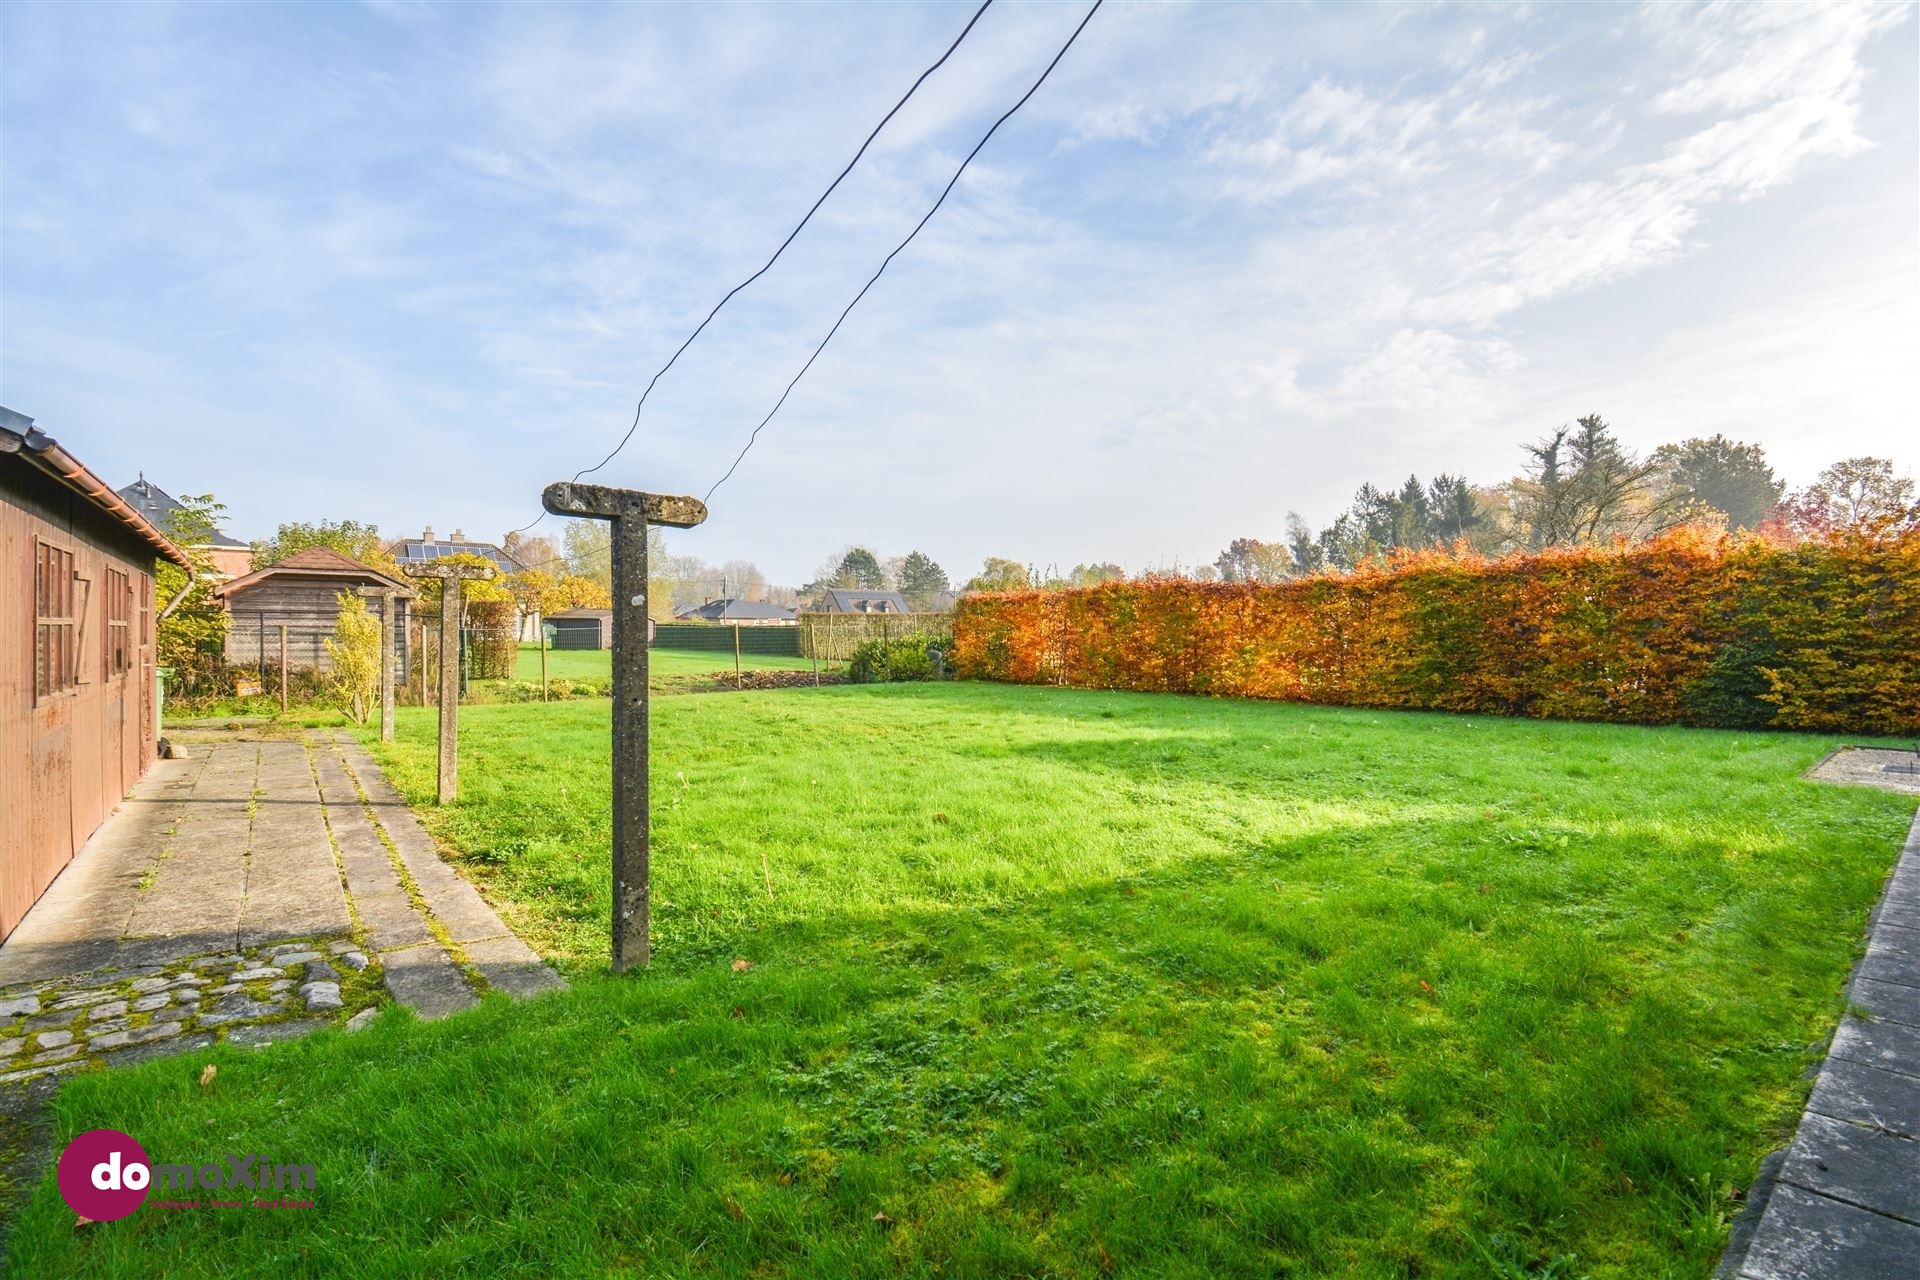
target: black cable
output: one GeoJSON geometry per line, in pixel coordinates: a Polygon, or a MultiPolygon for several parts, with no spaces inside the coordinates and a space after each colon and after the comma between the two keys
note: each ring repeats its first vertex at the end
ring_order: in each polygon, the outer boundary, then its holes
{"type": "MultiPolygon", "coordinates": [[[[756,271],[729,290],[650,380],[637,404],[633,422],[614,449],[598,463],[575,473],[574,481],[603,467],[622,451],[636,431],[645,402],[659,380],[733,297],[768,271],[832,193],[850,173],[878,135],[932,73],[948,60],[994,1],[985,0],[963,29],[940,57],[925,69],[864,140],[853,157],[764,264],[756,271]]],[[[522,532],[537,525],[545,515],[544,511],[534,521],[513,532],[522,532]]]]}
{"type": "Polygon", "coordinates": [[[787,386],[773,408],[751,434],[748,441],[727,471],[704,495],[703,503],[732,475],[753,445],[759,433],[777,413],[797,384],[816,360],[850,313],[871,288],[895,257],[913,240],[941,206],[971,162],[999,128],[1024,105],[1045,81],[1105,1],[1095,0],[1094,4],[1028,91],[993,124],[962,162],[934,204],[908,234],[887,256],[876,271],[847,306],[797,374],[787,386]]]}

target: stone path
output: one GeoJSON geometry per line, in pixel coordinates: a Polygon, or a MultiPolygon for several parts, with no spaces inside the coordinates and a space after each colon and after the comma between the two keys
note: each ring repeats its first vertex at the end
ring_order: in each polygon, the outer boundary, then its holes
{"type": "Polygon", "coordinates": [[[1907,1280],[1920,1275],[1920,821],[1918,817],[1873,919],[1867,950],[1852,979],[1850,1008],[1837,1031],[1792,1144],[1761,1176],[1764,1207],[1749,1234],[1739,1229],[1718,1274],[1731,1280],[1907,1280]]]}
{"type": "Polygon", "coordinates": [[[423,826],[352,736],[341,732],[298,741],[229,739],[189,745],[189,759],[159,761],[0,948],[0,1091],[94,1064],[110,1065],[214,1044],[260,1045],[337,1023],[360,1026],[389,1000],[432,1018],[472,1006],[487,989],[523,998],[561,987],[562,980],[506,928],[473,887],[443,861],[423,826]]]}

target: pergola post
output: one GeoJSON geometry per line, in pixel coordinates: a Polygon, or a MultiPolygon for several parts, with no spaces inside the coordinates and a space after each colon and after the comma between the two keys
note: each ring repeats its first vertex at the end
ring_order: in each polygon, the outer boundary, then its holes
{"type": "Polygon", "coordinates": [[[648,679],[648,525],[691,528],[705,521],[705,504],[691,497],[666,496],[596,485],[556,482],[543,491],[543,507],[552,514],[609,520],[612,525],[613,706],[612,711],[612,968],[617,974],[648,963],[650,949],[648,679]]]}
{"type": "Polygon", "coordinates": [[[460,686],[459,658],[462,602],[462,582],[469,580],[487,580],[495,576],[496,570],[492,564],[477,565],[436,560],[404,568],[407,576],[418,579],[439,579],[442,583],[439,688],[439,714],[437,792],[438,804],[452,803],[457,793],[457,720],[460,686]]]}
{"type": "Polygon", "coordinates": [[[380,715],[380,739],[384,742],[392,742],[394,735],[395,680],[396,645],[395,634],[397,598],[415,599],[416,593],[393,587],[360,587],[356,593],[367,599],[377,598],[381,601],[382,633],[381,642],[380,715]]]}

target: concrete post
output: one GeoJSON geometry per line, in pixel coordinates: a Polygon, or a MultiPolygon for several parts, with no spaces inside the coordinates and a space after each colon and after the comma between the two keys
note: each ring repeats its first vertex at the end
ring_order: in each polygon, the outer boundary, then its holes
{"type": "Polygon", "coordinates": [[[613,847],[612,969],[617,973],[648,963],[650,945],[648,688],[647,533],[650,523],[688,529],[705,521],[706,506],[696,499],[579,483],[555,483],[543,492],[543,506],[554,514],[612,521],[613,688],[612,729],[613,847]]]}
{"type": "MultiPolygon", "coordinates": [[[[396,647],[395,630],[398,598],[413,599],[416,593],[388,587],[361,587],[357,594],[369,599],[378,598],[382,603],[381,675],[379,692],[380,702],[380,740],[386,742],[392,741],[394,736],[395,682],[396,647]]],[[[423,653],[422,679],[423,691],[425,679],[423,653]]]]}
{"type": "Polygon", "coordinates": [[[410,578],[442,580],[440,644],[438,762],[438,803],[444,805],[454,801],[457,793],[457,718],[459,699],[459,655],[463,581],[492,579],[496,572],[495,566],[430,561],[423,564],[407,566],[404,571],[410,578]]]}

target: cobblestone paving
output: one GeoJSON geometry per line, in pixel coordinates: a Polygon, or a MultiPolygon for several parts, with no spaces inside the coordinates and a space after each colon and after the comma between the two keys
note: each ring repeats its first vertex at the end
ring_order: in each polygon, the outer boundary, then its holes
{"type": "Polygon", "coordinates": [[[281,943],[267,949],[196,958],[171,965],[149,965],[13,988],[0,1001],[0,1084],[11,1084],[97,1062],[109,1066],[210,1046],[223,1034],[228,1044],[262,1045],[377,1009],[381,1001],[376,971],[362,944],[350,937],[281,943]]]}
{"type": "Polygon", "coordinates": [[[475,889],[442,860],[424,828],[355,739],[341,732],[300,741],[231,739],[189,744],[187,760],[160,761],[0,949],[0,1092],[93,1065],[108,1066],[220,1044],[255,1047],[336,1024],[356,1028],[392,1002],[432,1018],[472,1006],[490,989],[521,999],[563,986],[562,980],[505,927],[475,889]]]}

